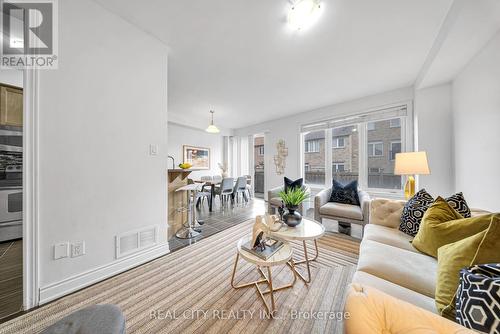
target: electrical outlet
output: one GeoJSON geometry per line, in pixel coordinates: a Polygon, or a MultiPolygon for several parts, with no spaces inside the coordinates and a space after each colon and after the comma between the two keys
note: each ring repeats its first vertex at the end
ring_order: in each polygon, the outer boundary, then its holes
{"type": "Polygon", "coordinates": [[[71,246],[71,257],[76,257],[81,256],[85,254],[85,242],[83,241],[76,241],[78,242],[74,242],[71,246]]]}
{"type": "Polygon", "coordinates": [[[69,249],[69,243],[67,242],[61,242],[54,245],[54,260],[55,260],[63,258],[68,257],[69,249]]]}

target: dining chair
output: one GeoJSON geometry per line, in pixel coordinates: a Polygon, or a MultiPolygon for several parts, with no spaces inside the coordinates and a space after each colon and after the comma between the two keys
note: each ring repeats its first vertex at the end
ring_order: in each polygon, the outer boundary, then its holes
{"type": "Polygon", "coordinates": [[[247,181],[246,187],[248,194],[248,195],[251,200],[253,192],[252,179],[251,175],[244,175],[245,178],[246,176],[246,183],[247,181]]]}
{"type": "Polygon", "coordinates": [[[246,194],[247,190],[247,180],[246,176],[240,176],[242,177],[238,177],[235,185],[234,186],[233,192],[236,197],[236,202],[239,202],[239,196],[241,193],[243,197],[246,203],[247,201],[248,203],[248,199],[246,194]]]}
{"type": "Polygon", "coordinates": [[[218,183],[222,182],[222,178],[223,179],[221,175],[214,175],[213,177],[213,181],[217,183],[218,183]]]}
{"type": "MultiPolygon", "coordinates": [[[[193,199],[195,203],[198,208],[203,202],[211,196],[211,192],[204,189],[204,187],[203,185],[201,191],[198,191],[194,192],[195,199],[194,197],[193,199]]],[[[194,184],[194,180],[188,178],[187,183],[188,185],[193,184],[194,184]]],[[[207,202],[208,204],[208,199],[207,202]]]]}
{"type": "Polygon", "coordinates": [[[231,202],[233,202],[233,196],[234,178],[223,178],[220,187],[215,189],[216,195],[219,195],[220,201],[223,203],[227,202],[227,198],[228,196],[231,198],[231,202]]]}

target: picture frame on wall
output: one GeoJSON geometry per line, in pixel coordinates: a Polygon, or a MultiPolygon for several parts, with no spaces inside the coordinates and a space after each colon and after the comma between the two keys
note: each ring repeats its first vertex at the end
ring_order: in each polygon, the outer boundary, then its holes
{"type": "Polygon", "coordinates": [[[206,170],[210,169],[210,148],[192,146],[188,145],[183,145],[183,161],[191,164],[193,169],[199,169],[206,170]]]}

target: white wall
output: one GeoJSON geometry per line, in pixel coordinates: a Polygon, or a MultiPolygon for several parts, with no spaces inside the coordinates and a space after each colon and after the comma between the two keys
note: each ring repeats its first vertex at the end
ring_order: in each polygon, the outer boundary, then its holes
{"type": "Polygon", "coordinates": [[[59,3],[59,69],[40,71],[39,132],[39,268],[42,301],[48,300],[168,252],[166,241],[167,167],[167,47],[92,1],[86,0],[66,0],[59,3]],[[115,260],[115,234],[150,225],[158,225],[160,229],[160,242],[162,246],[140,256],[115,260]],[[57,242],[82,240],[86,242],[86,256],[53,260],[53,245],[57,242]],[[159,145],[159,156],[149,156],[149,144],[159,145]]]}
{"type": "Polygon", "coordinates": [[[454,116],[454,124],[455,182],[458,191],[463,191],[468,201],[472,206],[500,212],[500,179],[499,175],[500,167],[500,46],[500,31],[488,44],[464,69],[453,82],[452,101],[454,116]]]}
{"type": "Polygon", "coordinates": [[[449,196],[454,192],[455,188],[453,154],[453,124],[451,104],[451,84],[446,84],[415,91],[414,105],[415,109],[416,129],[416,150],[427,152],[429,165],[432,174],[419,176],[419,188],[425,188],[434,196],[449,196]]]}
{"type": "Polygon", "coordinates": [[[266,190],[283,184],[283,176],[286,176],[294,179],[300,177],[300,125],[332,117],[352,114],[361,112],[393,103],[405,102],[413,100],[413,87],[408,87],[339,104],[333,105],[318,109],[267,122],[244,128],[234,130],[234,134],[238,136],[244,136],[265,133],[265,183],[266,190]],[[285,175],[276,175],[273,158],[276,153],[275,145],[279,139],[283,139],[288,149],[288,156],[286,160],[285,175]]]}
{"type": "Polygon", "coordinates": [[[0,83],[6,84],[18,87],[23,87],[23,73],[21,70],[7,69],[0,69],[0,83]]]}
{"type": "MultiPolygon", "coordinates": [[[[211,155],[210,162],[210,170],[197,171],[190,173],[190,178],[196,179],[203,175],[219,175],[222,174],[217,164],[223,162],[223,134],[211,134],[199,129],[188,127],[175,123],[168,122],[168,155],[174,156],[176,165],[177,165],[183,161],[183,145],[197,146],[210,148],[211,155]]],[[[171,168],[171,159],[168,160],[168,168],[171,168]]]]}

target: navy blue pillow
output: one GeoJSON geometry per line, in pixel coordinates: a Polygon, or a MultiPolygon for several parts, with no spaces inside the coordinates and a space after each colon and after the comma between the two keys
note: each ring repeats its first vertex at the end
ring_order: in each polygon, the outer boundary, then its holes
{"type": "Polygon", "coordinates": [[[290,189],[297,188],[297,187],[302,188],[303,186],[303,178],[300,178],[294,181],[286,177],[284,177],[284,191],[287,192],[289,188],[290,189]]]}
{"type": "Polygon", "coordinates": [[[345,204],[355,205],[359,206],[360,204],[358,193],[358,181],[356,180],[350,182],[344,185],[337,181],[333,179],[332,192],[331,190],[330,202],[340,203],[345,204]]]}

